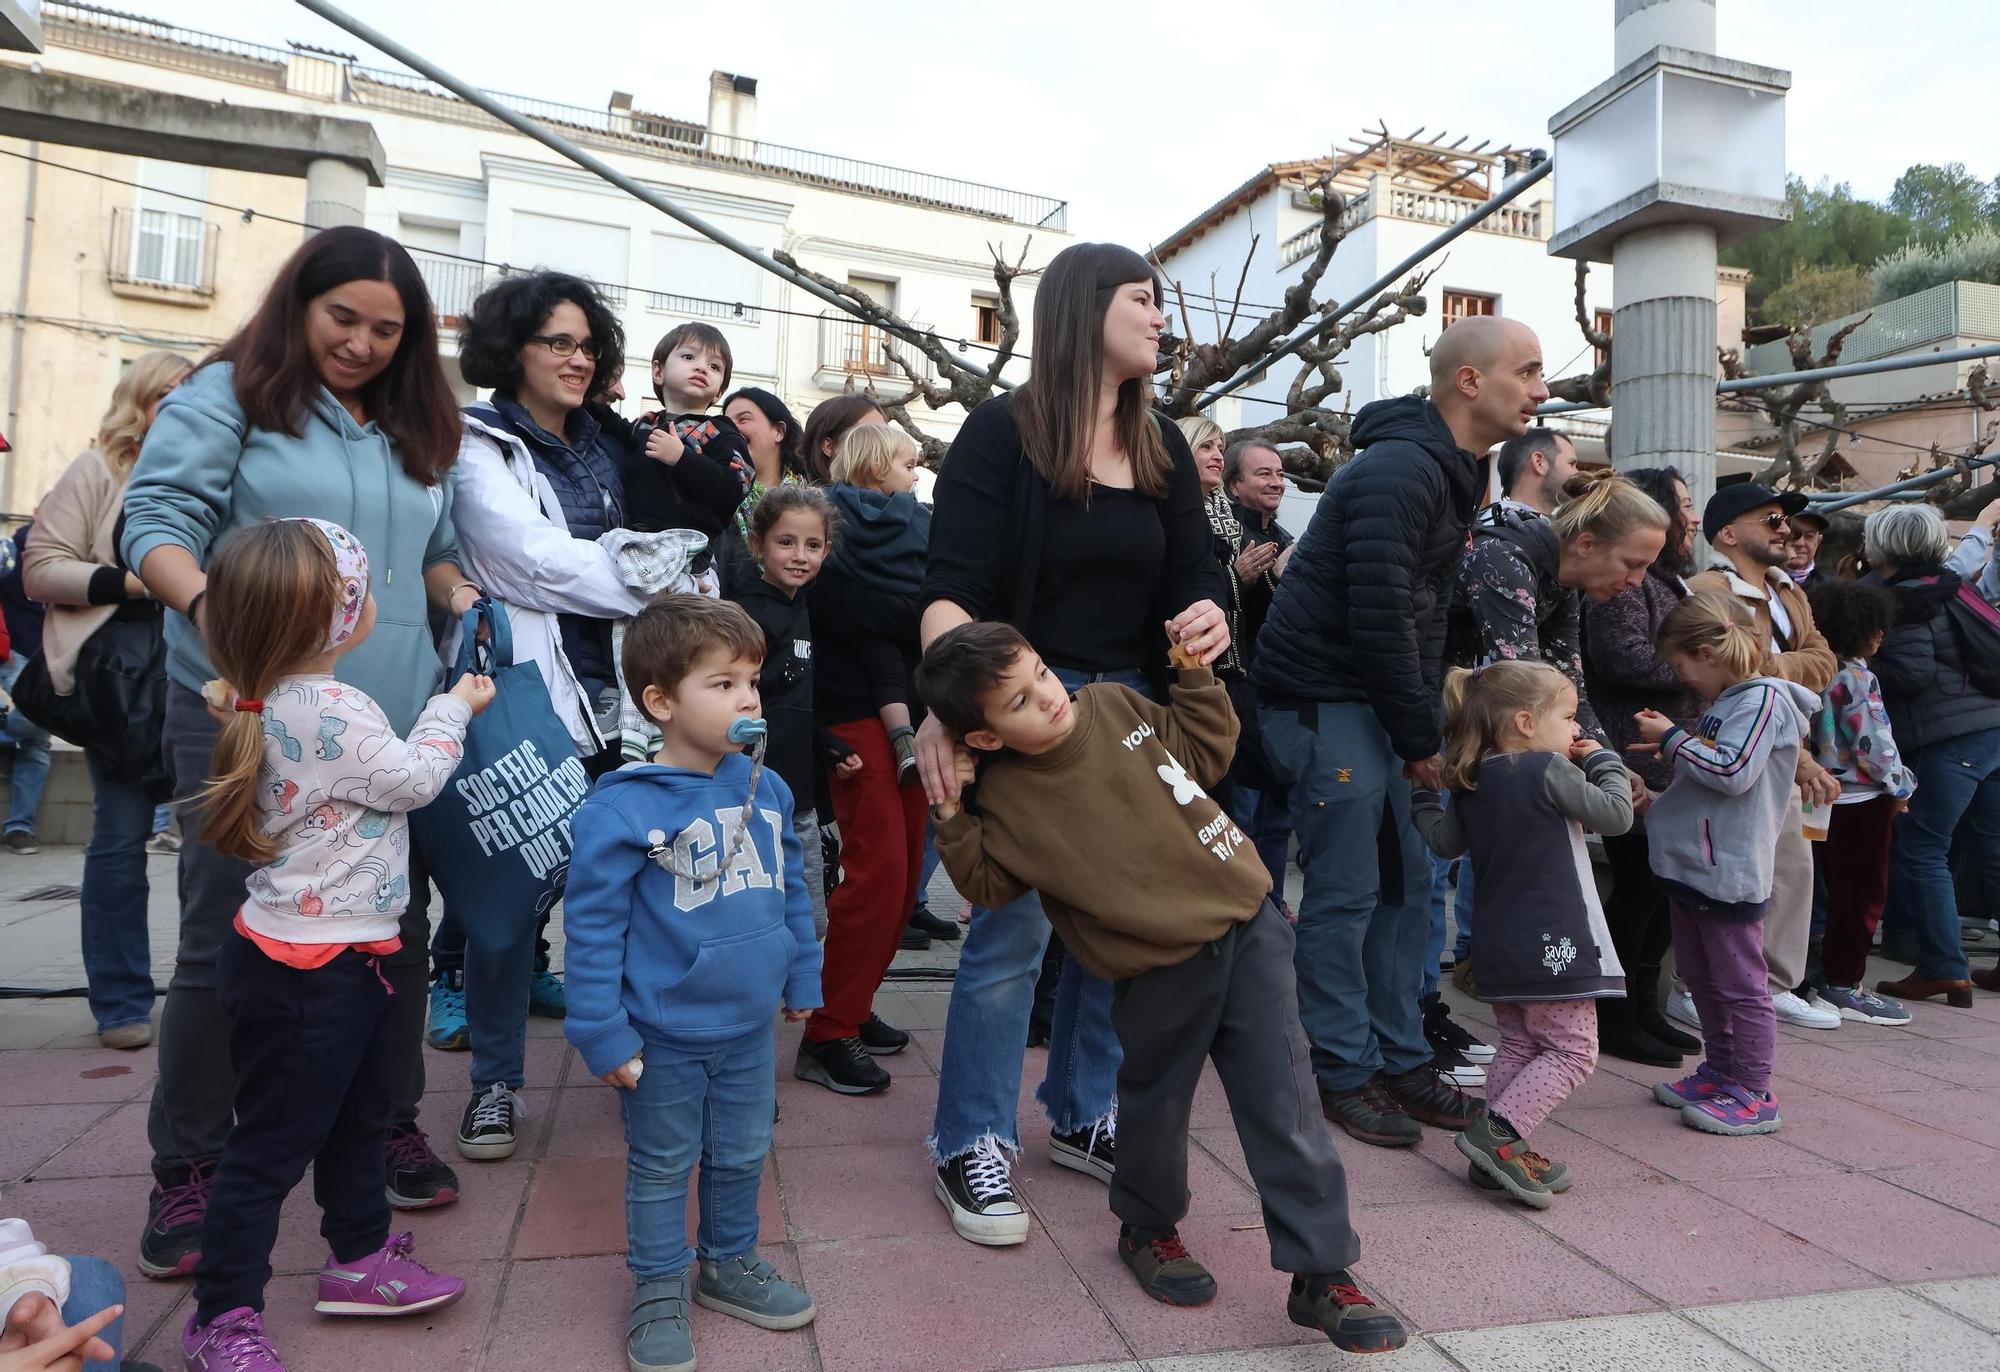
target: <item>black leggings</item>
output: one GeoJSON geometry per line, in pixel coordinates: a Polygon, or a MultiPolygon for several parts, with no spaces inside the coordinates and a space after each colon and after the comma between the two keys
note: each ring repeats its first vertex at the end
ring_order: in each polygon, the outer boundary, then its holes
{"type": "Polygon", "coordinates": [[[1602,841],[1611,871],[1612,886],[1604,909],[1616,953],[1629,974],[1633,968],[1660,966],[1672,941],[1666,894],[1650,868],[1648,840],[1642,822],[1625,835],[1604,837],[1602,841]]]}

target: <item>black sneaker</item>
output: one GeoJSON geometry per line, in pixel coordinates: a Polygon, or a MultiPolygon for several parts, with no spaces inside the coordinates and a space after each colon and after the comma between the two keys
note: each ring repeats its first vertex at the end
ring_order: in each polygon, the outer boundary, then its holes
{"type": "Polygon", "coordinates": [[[435,1154],[422,1130],[414,1126],[392,1126],[387,1133],[388,1175],[386,1188],[387,1198],[392,1208],[409,1210],[440,1207],[458,1199],[459,1184],[455,1172],[435,1154]]]}
{"type": "Polygon", "coordinates": [[[1379,1147],[1403,1147],[1416,1145],[1422,1138],[1421,1127],[1388,1097],[1377,1076],[1358,1088],[1336,1091],[1320,1088],[1322,1114],[1356,1140],[1379,1147]]]}
{"type": "Polygon", "coordinates": [[[846,1095],[865,1095],[879,1093],[891,1084],[891,1076],[876,1064],[858,1036],[824,1041],[801,1040],[794,1068],[795,1078],[819,1084],[836,1093],[846,1095]]]}
{"type": "Polygon", "coordinates": [[[505,1159],[513,1155],[516,1144],[516,1120],[527,1112],[520,1098],[505,1082],[496,1082],[473,1094],[464,1112],[457,1138],[458,1152],[467,1159],[481,1161],[505,1159]]]}
{"type": "Polygon", "coordinates": [[[932,941],[931,935],[912,924],[905,927],[899,942],[899,949],[907,951],[921,951],[930,948],[932,941]]]}
{"type": "Polygon", "coordinates": [[[859,1039],[862,1047],[869,1054],[875,1056],[891,1056],[902,1052],[910,1042],[910,1034],[887,1023],[873,1013],[859,1029],[859,1039]]]}
{"type": "Polygon", "coordinates": [[[1487,1075],[1486,1067],[1468,1061],[1457,1052],[1439,1052],[1431,1061],[1430,1066],[1445,1082],[1462,1089],[1485,1088],[1487,1075]]]}
{"type": "Polygon", "coordinates": [[[986,1246],[1011,1246],[1026,1242],[1030,1220],[1012,1187],[1009,1162],[998,1144],[989,1136],[981,1138],[972,1150],[937,1167],[935,1193],[948,1210],[955,1232],[970,1242],[986,1246]]]}
{"type": "Polygon", "coordinates": [[[1385,1094],[1412,1120],[1457,1132],[1463,1130],[1478,1116],[1484,1104],[1447,1082],[1434,1066],[1427,1064],[1409,1072],[1381,1078],[1385,1094]]]}
{"type": "Polygon", "coordinates": [[[956,920],[947,920],[934,915],[925,904],[919,903],[907,926],[912,930],[919,930],[935,940],[947,942],[955,941],[961,937],[962,929],[956,920]]]}
{"type": "Polygon", "coordinates": [[[1058,1165],[1095,1177],[1108,1185],[1112,1181],[1115,1170],[1116,1130],[1116,1110],[1102,1120],[1071,1133],[1051,1132],[1051,1160],[1058,1165]]]}
{"type": "Polygon", "coordinates": [[[155,1165],[156,1184],[149,1198],[147,1224],[141,1239],[137,1266],[147,1277],[164,1280],[191,1276],[199,1260],[203,1221],[217,1165],[211,1160],[177,1165],[155,1165]]]}
{"type": "Polygon", "coordinates": [[[840,865],[841,847],[837,826],[831,823],[821,825],[820,836],[822,863],[822,881],[825,894],[830,896],[843,879],[840,865]]]}
{"type": "Polygon", "coordinates": [[[1362,1354],[1394,1350],[1404,1346],[1408,1337],[1400,1321],[1377,1305],[1356,1286],[1345,1270],[1322,1276],[1293,1276],[1286,1311],[1292,1322],[1303,1327],[1320,1329],[1341,1351],[1362,1354]]]}
{"type": "Polygon", "coordinates": [[[1190,1254],[1174,1228],[1152,1239],[1140,1239],[1129,1225],[1121,1225],[1118,1246],[1119,1257],[1134,1274],[1144,1292],[1162,1303],[1184,1307],[1200,1306],[1212,1301],[1216,1294],[1216,1284],[1211,1274],[1190,1254]]]}
{"type": "Polygon", "coordinates": [[[1483,1066],[1492,1062],[1496,1055],[1496,1049],[1480,1040],[1456,1022],[1440,995],[1434,993],[1424,1001],[1424,1026],[1426,1038],[1435,1056],[1449,1058],[1453,1053],[1469,1064],[1483,1066]]]}

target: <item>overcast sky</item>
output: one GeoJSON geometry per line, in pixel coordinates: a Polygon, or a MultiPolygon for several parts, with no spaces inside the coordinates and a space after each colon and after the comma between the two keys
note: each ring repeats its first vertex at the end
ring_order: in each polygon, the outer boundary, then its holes
{"type": "MultiPolygon", "coordinates": [[[[1543,0],[1535,5],[1464,0],[1392,4],[1346,0],[1238,0],[1198,6],[1175,0],[1025,0],[972,4],[959,0],[686,4],[646,0],[564,2],[350,0],[347,10],[484,87],[601,109],[612,89],[632,91],[640,108],[701,121],[711,68],[758,78],[760,138],[1068,199],[1072,232],[1141,246],[1159,240],[1266,163],[1316,155],[1383,118],[1397,134],[1419,126],[1526,147],[1548,146],[1547,116],[1611,73],[1613,0],[1543,0]]],[[[1719,0],[1721,54],[1791,70],[1788,161],[1799,175],[1850,180],[1860,195],[1881,197],[1911,161],[1962,161],[1988,179],[2000,171],[1988,81],[2000,67],[2000,29],[1978,0],[1719,0]]],[[[240,38],[281,45],[288,38],[357,52],[351,37],[287,0],[110,0],[117,7],[240,38]]],[[[389,65],[379,53],[360,50],[365,64],[389,65]]]]}

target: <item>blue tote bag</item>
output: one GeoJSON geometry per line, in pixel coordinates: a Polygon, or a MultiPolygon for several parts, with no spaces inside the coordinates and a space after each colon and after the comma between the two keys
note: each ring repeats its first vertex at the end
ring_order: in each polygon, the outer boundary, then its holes
{"type": "Polygon", "coordinates": [[[460,653],[449,680],[467,672],[491,675],[497,691],[491,704],[470,722],[462,764],[438,799],[410,815],[433,876],[447,903],[470,919],[538,916],[550,909],[563,893],[571,852],[571,819],[591,786],[569,733],[555,712],[538,667],[533,662],[514,663],[510,621],[501,605],[482,598],[462,617],[460,653]],[[477,638],[482,623],[490,635],[485,643],[477,638]]]}

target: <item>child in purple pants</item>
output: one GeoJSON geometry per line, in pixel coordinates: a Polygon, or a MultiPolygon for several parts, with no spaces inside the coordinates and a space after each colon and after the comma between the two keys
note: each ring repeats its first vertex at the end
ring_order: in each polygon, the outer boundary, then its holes
{"type": "Polygon", "coordinates": [[[1674,780],[1646,814],[1651,867],[1667,891],[1679,971],[1698,1009],[1706,1058],[1691,1076],[1654,1087],[1659,1103],[1680,1109],[1684,1125],[1723,1135],[1770,1133],[1780,1128],[1778,1105],[1769,1088],[1776,1034],[1761,930],[1780,831],[1801,803],[1795,773],[1818,697],[1798,684],[1760,675],[1766,655],[1738,601],[1714,592],[1689,596],[1661,622],[1655,644],[1686,686],[1710,702],[1694,734],[1649,709],[1636,717],[1644,743],[1674,763],[1674,780]]]}

